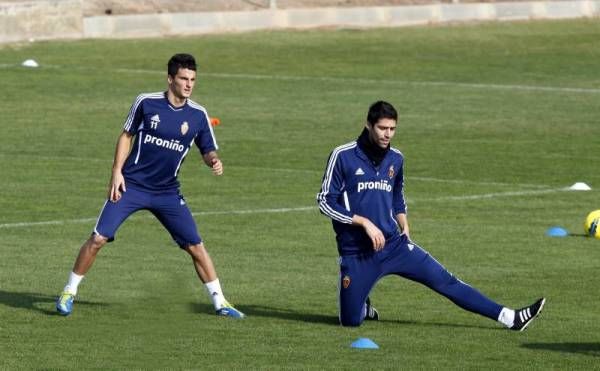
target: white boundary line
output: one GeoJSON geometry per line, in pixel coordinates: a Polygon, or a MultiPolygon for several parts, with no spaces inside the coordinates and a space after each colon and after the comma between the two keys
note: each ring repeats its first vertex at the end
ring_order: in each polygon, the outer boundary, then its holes
{"type": "MultiPolygon", "coordinates": [[[[207,211],[205,212],[195,212],[191,215],[198,216],[225,215],[240,215],[251,214],[274,213],[301,212],[303,211],[316,210],[317,206],[308,206],[306,207],[284,208],[258,209],[238,210],[207,211]]],[[[44,221],[38,222],[28,222],[10,223],[0,224],[0,229],[40,226],[51,225],[61,225],[75,223],[85,223],[97,221],[97,217],[95,218],[85,218],[65,220],[44,221]]],[[[154,218],[153,214],[146,216],[136,216],[136,218],[154,218]]]]}
{"type": "MultiPolygon", "coordinates": [[[[380,84],[389,85],[409,85],[438,87],[442,86],[494,90],[538,91],[545,92],[597,94],[600,93],[600,88],[583,88],[527,85],[517,84],[497,84],[471,83],[444,81],[416,81],[389,79],[351,78],[320,76],[302,76],[280,75],[217,73],[201,72],[200,77],[205,77],[235,79],[266,80],[297,81],[308,81],[350,83],[380,84]]],[[[160,74],[166,74],[166,72],[151,70],[139,69],[117,68],[110,71],[121,73],[137,73],[160,74]]],[[[43,65],[37,68],[59,68],[85,70],[91,70],[90,68],[78,66],[43,65]]],[[[16,64],[12,65],[8,64],[0,64],[0,68],[26,68],[16,64]]]]}
{"type": "MultiPolygon", "coordinates": [[[[490,199],[502,197],[511,197],[537,195],[569,191],[569,188],[558,188],[556,189],[545,189],[520,191],[502,192],[476,195],[454,196],[442,197],[430,199],[419,199],[409,200],[409,202],[461,201],[485,199],[490,199]]],[[[225,215],[267,214],[265,213],[284,213],[295,212],[316,211],[318,206],[304,206],[302,207],[278,208],[246,209],[247,210],[227,210],[217,211],[195,212],[191,215],[198,216],[225,215]]],[[[29,227],[53,225],[58,225],[94,222],[98,218],[83,218],[79,219],[61,220],[48,221],[8,223],[0,224],[0,229],[20,228],[29,227]]],[[[154,216],[148,215],[139,217],[136,218],[150,218],[154,216]]]]}
{"type": "Polygon", "coordinates": [[[409,181],[414,180],[430,182],[448,183],[461,184],[486,185],[493,186],[502,186],[521,187],[544,188],[550,188],[550,186],[545,185],[533,184],[521,183],[517,184],[513,183],[493,182],[489,181],[476,181],[457,179],[442,179],[429,177],[409,176],[407,178],[409,181]]]}
{"type": "Polygon", "coordinates": [[[520,196],[537,195],[553,193],[569,191],[571,190],[568,188],[558,188],[556,189],[548,189],[532,190],[518,191],[500,192],[484,194],[475,195],[453,196],[449,196],[423,200],[428,202],[441,201],[462,201],[471,200],[490,199],[502,197],[511,197],[520,196]]]}
{"type": "MultiPolygon", "coordinates": [[[[547,189],[552,187],[546,185],[523,183],[511,183],[487,181],[478,181],[458,179],[445,179],[429,177],[415,176],[408,176],[408,181],[417,180],[415,181],[434,182],[442,183],[467,184],[489,186],[504,186],[530,188],[543,188],[547,189]]],[[[254,166],[230,165],[227,167],[249,169],[270,172],[268,171],[279,172],[302,173],[318,173],[322,176],[323,170],[280,168],[270,168],[254,166]]]]}
{"type": "Polygon", "coordinates": [[[99,158],[68,156],[44,155],[43,156],[34,154],[23,154],[1,153],[0,151],[0,157],[7,157],[12,159],[17,158],[33,159],[55,161],[74,161],[97,162],[112,163],[113,159],[108,157],[104,158],[99,158]]]}
{"type": "Polygon", "coordinates": [[[384,80],[380,79],[360,78],[324,77],[277,75],[245,74],[213,73],[203,73],[202,75],[210,77],[233,78],[256,79],[254,80],[264,79],[294,81],[346,82],[375,84],[396,85],[438,86],[453,86],[483,89],[510,90],[515,90],[576,93],[600,93],[600,89],[592,88],[552,87],[554,86],[538,86],[515,84],[510,84],[506,85],[498,84],[469,83],[442,81],[415,81],[388,79],[384,80]]]}

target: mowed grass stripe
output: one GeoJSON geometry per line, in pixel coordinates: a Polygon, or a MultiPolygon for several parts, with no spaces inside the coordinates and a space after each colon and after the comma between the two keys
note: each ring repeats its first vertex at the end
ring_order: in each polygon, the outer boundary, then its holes
{"type": "MultiPolygon", "coordinates": [[[[417,81],[390,79],[376,79],[356,77],[349,78],[326,76],[305,76],[283,75],[246,74],[226,73],[218,73],[202,72],[202,78],[209,78],[237,79],[250,80],[278,80],[283,81],[324,82],[362,84],[417,86],[434,88],[441,87],[451,87],[475,89],[490,90],[501,90],[530,91],[554,93],[567,93],[600,94],[600,89],[590,88],[563,87],[551,86],[540,86],[520,84],[505,84],[470,83],[454,81],[417,81]]],[[[141,74],[164,75],[164,71],[139,69],[117,68],[106,71],[128,74],[141,74]]],[[[96,71],[98,69],[92,69],[87,67],[63,65],[44,65],[42,68],[96,71]]],[[[16,65],[3,64],[0,68],[29,68],[16,65]]]]}

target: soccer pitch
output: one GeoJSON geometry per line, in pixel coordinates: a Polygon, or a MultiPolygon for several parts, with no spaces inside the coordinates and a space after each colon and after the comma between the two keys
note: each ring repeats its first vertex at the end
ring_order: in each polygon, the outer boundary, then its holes
{"type": "Polygon", "coordinates": [[[164,39],[41,42],[0,46],[0,128],[0,369],[9,369],[493,369],[600,369],[599,298],[600,241],[581,236],[586,213],[599,208],[600,173],[595,163],[600,149],[600,21],[498,23],[392,29],[264,32],[164,39]],[[524,333],[514,333],[487,319],[462,311],[444,298],[413,282],[390,276],[379,282],[371,297],[382,319],[350,330],[337,325],[337,253],[330,221],[318,213],[315,200],[327,158],[333,147],[358,137],[369,105],[377,99],[389,100],[401,113],[394,145],[405,154],[406,194],[412,238],[460,278],[506,306],[518,308],[543,295],[549,298],[543,313],[524,333]],[[91,231],[106,194],[115,142],[130,106],[138,93],[165,90],[166,62],[174,52],[194,53],[200,65],[194,98],[223,123],[215,129],[226,174],[214,178],[194,150],[189,154],[180,174],[182,189],[217,268],[227,298],[249,316],[243,322],[216,317],[187,255],[176,247],[160,224],[146,212],[140,212],[121,226],[115,242],[106,246],[82,284],[72,315],[64,319],[54,313],[54,302],[67,277],[79,247],[91,231]],[[351,341],[367,336],[381,346],[378,350],[350,349],[351,341]],[[545,237],[546,229],[557,224],[577,235],[562,238],[545,237]],[[594,188],[587,193],[564,190],[579,180],[594,188]],[[39,69],[19,66],[27,58],[38,60],[39,69]]]}

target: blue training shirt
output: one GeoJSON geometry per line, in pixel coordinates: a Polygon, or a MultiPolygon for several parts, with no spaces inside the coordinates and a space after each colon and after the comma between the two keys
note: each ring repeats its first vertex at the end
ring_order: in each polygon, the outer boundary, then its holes
{"type": "Polygon", "coordinates": [[[369,237],[361,226],[352,225],[352,217],[356,214],[367,218],[381,230],[385,237],[386,241],[400,233],[398,224],[395,217],[398,213],[406,213],[406,205],[403,192],[403,154],[398,150],[391,147],[378,167],[375,166],[354,141],[335,148],[329,157],[320,192],[317,195],[317,201],[321,212],[331,218],[336,235],[338,251],[341,256],[373,252],[372,243],[369,237]]]}
{"type": "Polygon", "coordinates": [[[124,125],[124,130],[136,136],[133,147],[123,167],[123,174],[127,186],[131,185],[135,188],[154,193],[177,191],[179,187],[177,175],[186,155],[194,142],[202,154],[219,149],[213,131],[207,112],[203,107],[189,99],[180,107],[175,107],[171,105],[166,96],[166,92],[159,92],[139,95],[133,104],[124,125]]]}

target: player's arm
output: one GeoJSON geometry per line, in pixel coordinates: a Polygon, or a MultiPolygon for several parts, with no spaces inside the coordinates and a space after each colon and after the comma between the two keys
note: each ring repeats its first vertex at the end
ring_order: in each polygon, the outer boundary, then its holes
{"type": "Polygon", "coordinates": [[[200,118],[202,124],[201,129],[194,139],[194,142],[200,151],[203,160],[206,165],[212,169],[213,174],[218,176],[223,174],[223,165],[217,153],[218,147],[215,136],[210,123],[210,119],[207,113],[203,112],[200,118]]]}
{"type": "Polygon", "coordinates": [[[410,239],[409,225],[408,223],[407,214],[405,213],[400,213],[396,215],[396,219],[398,223],[403,234],[404,234],[410,239]]]}
{"type": "Polygon", "coordinates": [[[343,197],[344,179],[343,170],[343,166],[339,157],[339,152],[335,151],[329,157],[327,166],[323,178],[321,190],[317,195],[317,201],[321,212],[334,220],[342,223],[355,225],[363,228],[373,243],[373,247],[376,251],[382,249],[385,243],[385,239],[381,230],[368,219],[359,215],[354,214],[349,210],[340,201],[343,197]]]}
{"type": "Polygon", "coordinates": [[[343,198],[344,179],[342,166],[338,151],[333,151],[330,155],[322,181],[321,189],[316,198],[321,213],[338,222],[348,224],[353,224],[353,214],[346,208],[344,204],[339,202],[343,198]]]}
{"type": "Polygon", "coordinates": [[[122,171],[123,166],[130,151],[133,139],[133,135],[127,131],[124,130],[120,135],[117,141],[113,163],[111,181],[110,179],[108,194],[108,199],[113,202],[118,202],[122,195],[121,192],[126,192],[126,187],[122,171]]]}
{"type": "Polygon", "coordinates": [[[221,161],[218,156],[216,151],[210,151],[208,152],[203,154],[202,157],[204,162],[207,166],[211,168],[214,175],[222,175],[223,173],[223,166],[221,161]]]}
{"type": "Polygon", "coordinates": [[[404,197],[404,189],[403,164],[400,164],[399,168],[399,172],[396,177],[394,182],[393,195],[393,200],[392,204],[393,208],[393,213],[395,216],[402,233],[406,235],[410,240],[410,235],[407,214],[407,208],[406,203],[404,197]]]}

